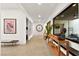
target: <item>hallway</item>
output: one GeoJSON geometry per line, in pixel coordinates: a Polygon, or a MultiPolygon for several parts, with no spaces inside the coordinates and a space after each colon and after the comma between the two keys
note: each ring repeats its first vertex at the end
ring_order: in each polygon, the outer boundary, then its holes
{"type": "Polygon", "coordinates": [[[79,15],[78,11],[79,3],[40,3],[42,4],[36,3],[3,3],[1,4],[0,5],[1,5],[0,16],[0,41],[2,46],[1,47],[1,55],[4,56],[63,56],[61,55],[66,56],[70,56],[79,55],[79,29],[78,31],[79,27],[79,15]],[[44,34],[44,37],[48,40],[44,40],[43,36],[44,34]],[[19,45],[14,45],[17,44],[19,45]]]}
{"type": "MultiPolygon", "coordinates": [[[[40,35],[44,33],[45,27],[47,24],[47,22],[51,21],[51,24],[53,24],[52,20],[53,18],[67,7],[71,4],[69,3],[49,3],[51,4],[47,3],[42,3],[40,6],[39,3],[4,3],[2,4],[1,5],[1,16],[0,14],[1,20],[1,39],[0,41],[3,42],[7,42],[5,41],[9,42],[13,40],[18,40],[19,42],[18,41],[19,45],[17,46],[7,46],[1,47],[1,55],[4,56],[46,56],[55,55],[53,54],[52,54],[48,47],[47,42],[43,39],[42,35],[41,37],[40,35]],[[26,45],[26,36],[28,33],[28,40],[29,40],[26,45]],[[28,20],[28,21],[25,20],[29,19],[28,20]],[[36,36],[37,34],[38,36],[36,36]],[[22,45],[23,44],[25,45],[22,45]]],[[[52,30],[51,32],[53,33],[52,30]]]]}
{"type": "Polygon", "coordinates": [[[45,41],[42,36],[36,36],[32,37],[30,41],[28,41],[26,45],[12,46],[2,47],[1,50],[1,55],[4,56],[51,56],[52,55],[48,47],[46,42],[45,41]]]}

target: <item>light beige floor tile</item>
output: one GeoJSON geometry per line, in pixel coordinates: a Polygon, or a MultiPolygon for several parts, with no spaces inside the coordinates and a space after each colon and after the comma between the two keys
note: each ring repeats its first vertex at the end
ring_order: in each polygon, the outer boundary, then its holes
{"type": "Polygon", "coordinates": [[[33,36],[35,37],[31,38],[31,40],[27,42],[28,43],[24,45],[14,46],[1,47],[1,55],[4,56],[48,56],[52,55],[49,49],[48,48],[48,47],[45,41],[42,36],[33,36]]]}

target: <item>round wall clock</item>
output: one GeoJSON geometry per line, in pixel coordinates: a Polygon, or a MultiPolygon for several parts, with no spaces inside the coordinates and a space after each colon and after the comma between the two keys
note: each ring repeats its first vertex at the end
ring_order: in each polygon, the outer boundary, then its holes
{"type": "Polygon", "coordinates": [[[39,33],[40,32],[43,30],[43,26],[40,24],[39,23],[36,27],[36,29],[39,33]]]}

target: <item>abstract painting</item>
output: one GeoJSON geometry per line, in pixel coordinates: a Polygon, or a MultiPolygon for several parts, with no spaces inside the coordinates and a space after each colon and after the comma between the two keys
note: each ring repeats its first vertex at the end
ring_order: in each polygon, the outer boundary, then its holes
{"type": "Polygon", "coordinates": [[[8,18],[4,19],[4,34],[16,34],[16,19],[13,19],[8,18]]]}

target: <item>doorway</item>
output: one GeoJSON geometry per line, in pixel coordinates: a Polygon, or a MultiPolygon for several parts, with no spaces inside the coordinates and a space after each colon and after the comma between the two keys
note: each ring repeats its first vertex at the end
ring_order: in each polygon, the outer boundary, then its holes
{"type": "Polygon", "coordinates": [[[26,43],[28,39],[28,18],[26,18],[26,43]]]}

